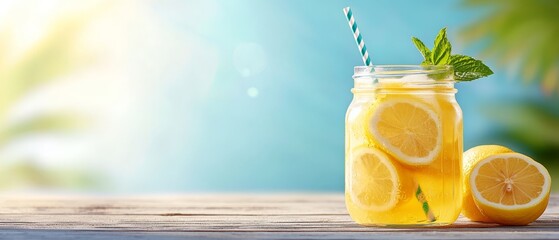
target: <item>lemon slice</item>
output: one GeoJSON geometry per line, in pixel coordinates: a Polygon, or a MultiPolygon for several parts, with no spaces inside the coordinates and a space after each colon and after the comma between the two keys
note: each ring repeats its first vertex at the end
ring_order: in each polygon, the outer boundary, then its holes
{"type": "Polygon", "coordinates": [[[527,156],[517,153],[505,153],[501,154],[496,154],[478,162],[473,168],[469,180],[473,197],[476,204],[483,214],[497,223],[507,225],[525,225],[534,221],[543,213],[547,206],[550,194],[551,180],[549,173],[542,165],[527,156]]]}
{"type": "Polygon", "coordinates": [[[368,127],[374,141],[392,155],[403,164],[415,166],[420,165],[426,165],[432,162],[440,152],[442,139],[442,133],[440,116],[435,111],[432,107],[416,98],[410,97],[401,97],[388,99],[379,103],[377,108],[373,110],[368,127]]]}
{"type": "Polygon", "coordinates": [[[360,147],[352,152],[350,165],[351,171],[349,182],[351,200],[359,207],[366,210],[377,211],[386,211],[395,207],[400,202],[412,195],[413,189],[413,184],[410,177],[403,173],[403,169],[394,164],[385,153],[377,149],[368,147],[360,147]]]}

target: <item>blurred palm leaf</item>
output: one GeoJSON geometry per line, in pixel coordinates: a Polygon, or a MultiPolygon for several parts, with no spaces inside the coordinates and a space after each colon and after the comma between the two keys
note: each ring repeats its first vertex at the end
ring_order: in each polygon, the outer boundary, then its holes
{"type": "Polygon", "coordinates": [[[70,72],[74,67],[79,66],[81,60],[74,52],[73,46],[77,37],[78,30],[86,23],[84,18],[67,20],[55,27],[56,30],[51,33],[20,60],[13,64],[6,66],[0,67],[0,119],[5,116],[10,106],[20,99],[31,90],[41,85],[57,79],[59,77],[70,72]]]}
{"type": "Polygon", "coordinates": [[[21,121],[0,131],[0,148],[11,140],[21,137],[37,133],[58,132],[65,132],[77,129],[83,126],[86,121],[71,113],[59,113],[55,114],[52,114],[35,117],[25,121],[21,121]]]}
{"type": "MultiPolygon", "coordinates": [[[[45,37],[40,40],[18,60],[9,62],[0,54],[0,148],[17,139],[34,134],[49,132],[62,132],[74,130],[82,126],[85,120],[74,113],[52,113],[44,115],[38,115],[26,120],[8,124],[7,117],[11,108],[25,97],[32,91],[69,73],[84,65],[88,58],[79,54],[75,45],[81,30],[104,5],[60,20],[45,37]]],[[[47,170],[28,162],[3,167],[0,173],[0,188],[20,184],[38,186],[63,186],[91,184],[93,180],[86,173],[69,170],[47,170]]],[[[9,42],[2,39],[8,39],[10,32],[0,32],[0,50],[9,48],[9,42]]]]}
{"type": "Polygon", "coordinates": [[[83,187],[86,186],[91,187],[98,186],[98,180],[90,173],[74,170],[76,169],[45,169],[28,162],[24,162],[2,168],[0,171],[0,188],[17,187],[21,188],[38,187],[51,187],[53,186],[69,188],[83,187]]]}
{"type": "Polygon", "coordinates": [[[558,112],[559,110],[556,106],[554,111],[549,107],[542,106],[541,103],[531,102],[527,102],[513,103],[512,102],[497,104],[489,104],[485,106],[484,113],[497,122],[502,128],[506,130],[508,136],[515,136],[509,139],[536,151],[540,150],[546,152],[556,149],[559,154],[559,116],[553,112],[558,112]]]}
{"type": "Polygon", "coordinates": [[[484,45],[483,55],[496,59],[498,65],[509,68],[521,74],[526,81],[536,81],[540,83],[543,91],[549,94],[559,90],[559,45],[557,41],[559,37],[559,23],[557,15],[559,11],[559,1],[547,0],[535,0],[531,1],[515,0],[506,1],[500,0],[465,0],[465,5],[471,7],[485,7],[491,9],[487,16],[465,28],[460,35],[467,41],[478,41],[484,45]]]}

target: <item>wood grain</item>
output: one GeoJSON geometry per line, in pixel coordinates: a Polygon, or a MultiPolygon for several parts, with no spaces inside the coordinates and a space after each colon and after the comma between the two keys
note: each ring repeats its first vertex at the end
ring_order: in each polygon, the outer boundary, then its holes
{"type": "Polygon", "coordinates": [[[202,195],[132,196],[12,196],[0,196],[0,238],[11,239],[180,239],[188,238],[199,239],[279,239],[422,239],[442,238],[453,239],[471,238],[482,239],[559,239],[559,195],[553,195],[546,211],[540,219],[528,226],[520,227],[509,227],[471,222],[462,217],[452,226],[421,228],[380,228],[359,226],[352,221],[345,210],[343,194],[206,194],[202,195]]]}

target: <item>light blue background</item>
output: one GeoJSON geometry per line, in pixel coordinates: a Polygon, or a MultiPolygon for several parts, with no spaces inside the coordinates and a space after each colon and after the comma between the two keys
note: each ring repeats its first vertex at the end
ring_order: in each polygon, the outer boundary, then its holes
{"type": "MultiPolygon", "coordinates": [[[[373,1],[217,1],[220,11],[214,21],[202,29],[192,27],[181,12],[181,1],[168,1],[153,3],[153,7],[167,25],[184,34],[196,33],[215,46],[222,57],[217,63],[217,73],[206,98],[195,103],[195,112],[182,110],[177,101],[184,89],[189,87],[186,76],[179,77],[155,99],[157,122],[145,137],[153,140],[148,148],[139,150],[149,158],[160,160],[152,174],[126,188],[135,191],[343,191],[344,175],[344,115],[351,98],[353,66],[363,64],[342,10],[346,6],[351,6],[375,64],[418,64],[423,59],[410,40],[411,35],[418,37],[430,45],[440,28],[447,26],[453,51],[479,57],[475,46],[468,48],[457,38],[460,29],[478,19],[485,10],[465,8],[459,1],[408,1],[378,0],[373,1]],[[237,56],[235,48],[249,42],[248,49],[237,56]],[[179,126],[186,122],[196,131],[183,132],[179,126]],[[258,89],[258,95],[251,98],[247,92],[249,88],[258,89]],[[188,139],[189,145],[173,144],[184,142],[188,139]],[[245,65],[246,69],[235,65],[245,65]]],[[[458,84],[458,100],[464,112],[465,134],[465,148],[484,143],[495,126],[480,113],[480,107],[487,102],[512,98],[539,98],[538,88],[510,83],[511,77],[488,61],[497,74],[479,81],[458,84]]]]}

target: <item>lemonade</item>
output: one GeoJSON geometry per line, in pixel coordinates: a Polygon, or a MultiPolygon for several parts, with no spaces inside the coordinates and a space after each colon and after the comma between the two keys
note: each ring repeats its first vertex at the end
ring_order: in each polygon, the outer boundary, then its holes
{"type": "Polygon", "coordinates": [[[462,202],[462,175],[461,171],[463,145],[462,114],[454,96],[456,92],[453,79],[453,70],[451,66],[421,66],[380,66],[356,67],[354,77],[355,83],[353,100],[348,109],[346,117],[346,154],[345,158],[346,174],[346,205],[351,216],[358,224],[383,226],[400,225],[442,225],[454,223],[460,213],[462,202]]]}

